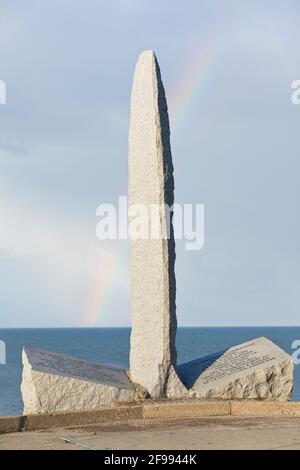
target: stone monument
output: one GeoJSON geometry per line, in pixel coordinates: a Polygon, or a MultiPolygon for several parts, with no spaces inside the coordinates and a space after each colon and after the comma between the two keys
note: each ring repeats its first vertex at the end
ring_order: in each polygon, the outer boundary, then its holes
{"type": "Polygon", "coordinates": [[[194,391],[197,398],[210,399],[275,399],[281,401],[290,400],[293,386],[293,364],[291,357],[267,338],[261,337],[233,347],[221,352],[183,364],[179,368],[179,372],[183,381],[189,389],[194,391]]]}
{"type": "Polygon", "coordinates": [[[130,372],[46,351],[23,348],[23,374],[21,387],[25,413],[41,413],[90,409],[120,401],[130,401],[138,399],[166,397],[170,398],[191,397],[203,399],[261,399],[286,400],[290,399],[293,383],[293,365],[291,357],[266,338],[259,338],[210,356],[177,366],[175,340],[177,326],[176,317],[175,246],[172,221],[168,224],[166,207],[172,207],[174,200],[173,168],[170,144],[170,133],[166,98],[156,57],[151,50],[140,54],[134,76],[131,101],[131,113],[129,139],[129,209],[137,204],[147,209],[149,236],[152,222],[149,209],[153,206],[160,207],[157,220],[159,236],[155,238],[131,239],[132,312],[132,329],[130,351],[130,372]]]}
{"type": "Polygon", "coordinates": [[[136,392],[127,375],[125,370],[110,367],[46,351],[28,348],[24,348],[22,357],[23,361],[23,374],[21,388],[24,405],[24,414],[32,414],[96,408],[101,405],[105,405],[119,401],[133,401],[136,392]]]}
{"type": "Polygon", "coordinates": [[[148,211],[148,239],[131,240],[131,292],[132,326],[130,356],[130,369],[131,379],[146,388],[152,397],[170,396],[168,397],[181,396],[187,393],[176,373],[176,354],[175,339],[177,326],[176,315],[176,286],[174,265],[175,261],[175,243],[171,219],[169,239],[163,237],[167,225],[166,214],[163,208],[164,204],[171,208],[174,202],[174,190],[173,167],[170,143],[170,134],[168,112],[164,89],[157,60],[153,51],[145,51],[139,56],[134,75],[131,99],[131,112],[129,138],[129,205],[142,204],[148,211]],[[151,239],[151,205],[161,208],[158,221],[159,235],[158,239],[151,239]]]}

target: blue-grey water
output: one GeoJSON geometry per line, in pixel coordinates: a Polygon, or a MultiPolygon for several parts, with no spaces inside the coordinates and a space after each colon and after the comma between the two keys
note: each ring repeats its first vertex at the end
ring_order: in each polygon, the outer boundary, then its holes
{"type": "MultiPolygon", "coordinates": [[[[0,329],[0,339],[6,343],[7,356],[5,365],[0,365],[0,415],[16,415],[22,413],[22,402],[20,393],[21,371],[21,352],[23,345],[62,353],[85,359],[110,365],[128,368],[129,358],[129,350],[130,328],[94,328],[87,329],[0,329]]],[[[291,346],[294,340],[300,340],[300,327],[253,327],[249,328],[179,328],[177,334],[178,364],[203,356],[220,351],[237,344],[262,336],[266,337],[273,341],[288,353],[293,354],[291,346]]],[[[293,400],[300,401],[300,366],[295,366],[295,382],[293,394],[293,400]]]]}

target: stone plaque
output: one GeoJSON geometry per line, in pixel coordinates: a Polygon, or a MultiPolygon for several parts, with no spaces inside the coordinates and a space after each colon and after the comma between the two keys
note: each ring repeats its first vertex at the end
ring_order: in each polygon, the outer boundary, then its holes
{"type": "Polygon", "coordinates": [[[33,370],[59,376],[73,378],[79,380],[106,385],[122,389],[134,390],[130,382],[125,371],[125,370],[106,366],[99,364],[47,351],[27,348],[24,349],[33,370]]]}
{"type": "MultiPolygon", "coordinates": [[[[199,396],[207,397],[215,392],[224,398],[228,392],[230,398],[235,398],[234,386],[238,388],[240,393],[245,392],[253,395],[255,389],[258,394],[258,388],[264,383],[271,385],[273,379],[281,374],[282,385],[286,383],[289,388],[291,364],[291,357],[268,339],[261,337],[234,347],[222,352],[201,358],[179,366],[179,373],[184,384],[197,392],[199,396]]],[[[267,393],[268,387],[264,387],[267,393]]]]}

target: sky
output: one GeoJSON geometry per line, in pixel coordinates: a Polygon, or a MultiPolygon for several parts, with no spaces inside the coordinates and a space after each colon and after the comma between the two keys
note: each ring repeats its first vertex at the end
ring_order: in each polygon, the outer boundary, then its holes
{"type": "Polygon", "coordinates": [[[159,62],[168,102],[171,128],[171,141],[175,171],[175,200],[179,203],[201,203],[205,205],[205,243],[202,251],[186,251],[183,242],[177,242],[177,317],[180,326],[299,325],[300,296],[299,143],[300,107],[291,103],[291,82],[300,78],[299,31],[300,7],[298,0],[225,0],[189,0],[185,2],[132,0],[0,0],[0,79],[6,83],[7,103],[0,108],[0,327],[100,327],[130,325],[130,268],[129,245],[127,241],[99,241],[96,236],[96,208],[101,203],[117,203],[119,195],[127,195],[127,162],[130,91],[135,64],[140,52],[147,49],[155,50],[159,62]]]}

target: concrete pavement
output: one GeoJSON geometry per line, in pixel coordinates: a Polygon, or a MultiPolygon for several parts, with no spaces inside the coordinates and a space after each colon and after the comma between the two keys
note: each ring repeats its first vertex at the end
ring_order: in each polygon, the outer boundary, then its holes
{"type": "Polygon", "coordinates": [[[295,416],[291,417],[245,417],[224,416],[220,417],[209,417],[181,419],[160,419],[130,420],[126,422],[98,425],[90,425],[83,427],[72,427],[56,428],[51,430],[22,432],[0,435],[0,450],[8,449],[45,450],[75,450],[99,449],[106,450],[137,450],[141,449],[158,450],[172,449],[177,450],[221,450],[232,449],[236,450],[257,449],[290,450],[295,449],[300,450],[300,418],[295,416]]]}

